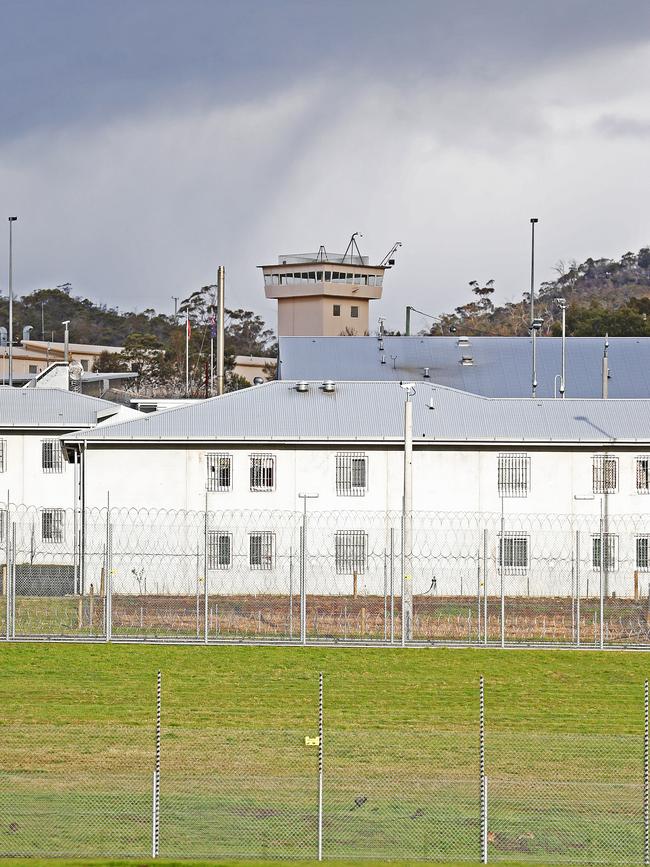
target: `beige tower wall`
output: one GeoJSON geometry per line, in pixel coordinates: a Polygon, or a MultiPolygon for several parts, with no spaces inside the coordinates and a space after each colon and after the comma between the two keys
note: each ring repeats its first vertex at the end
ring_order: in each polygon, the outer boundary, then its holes
{"type": "Polygon", "coordinates": [[[309,335],[338,336],[347,329],[353,330],[356,334],[363,335],[368,331],[369,305],[366,298],[341,298],[333,296],[319,297],[278,298],[278,336],[302,336],[309,335]],[[334,304],[340,307],[340,316],[334,316],[334,304]],[[352,318],[352,306],[357,308],[358,316],[352,318]]]}

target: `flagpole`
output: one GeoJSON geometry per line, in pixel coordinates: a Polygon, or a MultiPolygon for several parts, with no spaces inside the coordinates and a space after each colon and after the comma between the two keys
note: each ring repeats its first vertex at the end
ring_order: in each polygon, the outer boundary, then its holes
{"type": "Polygon", "coordinates": [[[185,370],[185,387],[186,397],[189,397],[189,332],[190,328],[189,321],[189,309],[186,313],[186,347],[185,370]]]}

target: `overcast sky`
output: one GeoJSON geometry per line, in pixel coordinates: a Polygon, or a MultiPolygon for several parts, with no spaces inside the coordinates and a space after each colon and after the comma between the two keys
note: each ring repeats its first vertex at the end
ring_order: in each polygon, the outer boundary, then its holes
{"type": "MultiPolygon", "coordinates": [[[[386,314],[390,325],[401,326],[405,303],[437,314],[469,300],[468,281],[495,279],[498,300],[517,300],[529,285],[529,217],[539,216],[537,255],[539,280],[551,278],[557,260],[615,257],[650,243],[650,1],[641,0],[257,0],[0,0],[0,215],[19,215],[15,230],[15,286],[18,293],[70,281],[76,293],[124,309],[173,309],[172,299],[213,281],[219,262],[227,268],[227,305],[255,308],[275,326],[275,309],[264,298],[258,266],[284,253],[345,249],[352,231],[362,232],[361,251],[379,261],[397,239],[404,243],[371,318],[386,314]]],[[[2,263],[0,284],[6,293],[7,265],[2,263]]]]}

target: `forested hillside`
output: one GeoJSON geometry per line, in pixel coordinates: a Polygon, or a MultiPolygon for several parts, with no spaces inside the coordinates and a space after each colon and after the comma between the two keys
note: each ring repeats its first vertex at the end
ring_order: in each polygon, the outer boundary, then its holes
{"type": "MultiPolygon", "coordinates": [[[[618,260],[590,258],[580,264],[576,262],[559,262],[556,267],[557,277],[553,280],[542,284],[536,293],[535,314],[543,319],[542,334],[560,334],[560,310],[554,299],[563,297],[567,303],[567,333],[576,336],[595,336],[607,333],[613,336],[650,336],[650,248],[644,247],[637,253],[627,252],[618,260]]],[[[441,325],[436,324],[430,329],[431,334],[462,332],[470,334],[522,335],[527,333],[530,318],[529,291],[523,292],[522,301],[495,306],[492,301],[492,295],[496,288],[494,280],[484,282],[470,281],[469,290],[474,296],[471,301],[441,316],[441,325]]]]}
{"type": "MultiPolygon", "coordinates": [[[[14,336],[17,343],[25,326],[32,326],[31,339],[63,341],[63,321],[70,320],[70,342],[126,347],[119,355],[105,353],[101,359],[100,368],[105,372],[117,370],[135,370],[140,373],[139,389],[172,395],[184,391],[186,318],[189,314],[191,330],[190,349],[191,392],[198,394],[204,391],[206,362],[209,358],[213,286],[203,287],[181,302],[177,316],[158,313],[153,309],[146,309],[140,313],[120,311],[72,294],[71,286],[67,285],[38,290],[16,299],[14,305],[14,336]]],[[[274,334],[260,317],[251,310],[227,310],[224,323],[227,387],[233,389],[249,384],[232,374],[235,355],[250,355],[274,358],[277,352],[274,334]]],[[[7,327],[7,307],[5,302],[0,308],[0,325],[7,327]]]]}

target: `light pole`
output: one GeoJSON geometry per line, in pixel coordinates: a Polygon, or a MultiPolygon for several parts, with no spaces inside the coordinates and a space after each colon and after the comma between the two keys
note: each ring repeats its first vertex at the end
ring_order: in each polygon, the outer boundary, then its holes
{"type": "Polygon", "coordinates": [[[537,372],[536,337],[542,326],[543,322],[542,318],[539,318],[532,320],[531,325],[529,330],[532,335],[532,397],[536,398],[537,378],[537,372]]]}
{"type": "Polygon", "coordinates": [[[300,627],[301,643],[306,646],[307,630],[306,589],[306,545],[307,535],[306,531],[307,525],[307,499],[317,499],[320,494],[314,493],[299,493],[298,497],[303,500],[303,521],[301,531],[300,562],[300,627]]]}
{"type": "MultiPolygon", "coordinates": [[[[534,313],[534,278],[535,256],[535,226],[538,222],[538,218],[530,218],[531,228],[531,267],[530,290],[530,329],[534,329],[535,316],[534,313]]],[[[536,393],[536,376],[535,335],[533,330],[532,359],[532,396],[535,397],[536,393]]]]}
{"type": "Polygon", "coordinates": [[[560,307],[562,314],[562,345],[561,368],[560,393],[561,397],[565,398],[566,380],[566,312],[567,306],[565,298],[556,298],[555,303],[560,307]]]}
{"type": "Polygon", "coordinates": [[[402,580],[402,646],[412,638],[413,595],[412,556],[412,466],[413,443],[412,422],[412,397],[415,393],[415,388],[412,382],[400,383],[407,393],[404,408],[404,463],[403,486],[403,534],[402,541],[403,557],[402,580]]]}
{"type": "Polygon", "coordinates": [[[8,217],[9,227],[9,272],[8,283],[9,305],[9,338],[8,361],[8,378],[9,386],[13,386],[13,236],[13,223],[18,220],[16,216],[8,217]]]}

